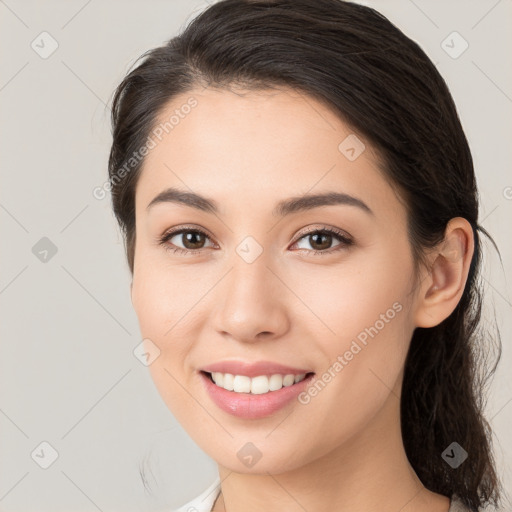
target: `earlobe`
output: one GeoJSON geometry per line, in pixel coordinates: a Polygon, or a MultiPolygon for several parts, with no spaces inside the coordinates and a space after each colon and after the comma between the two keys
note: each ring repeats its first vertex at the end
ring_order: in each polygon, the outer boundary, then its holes
{"type": "Polygon", "coordinates": [[[444,240],[432,254],[429,274],[420,285],[415,321],[416,327],[433,327],[439,324],[451,314],[459,302],[464,290],[474,249],[473,231],[471,225],[466,219],[458,217],[450,220],[446,228],[444,240]]]}

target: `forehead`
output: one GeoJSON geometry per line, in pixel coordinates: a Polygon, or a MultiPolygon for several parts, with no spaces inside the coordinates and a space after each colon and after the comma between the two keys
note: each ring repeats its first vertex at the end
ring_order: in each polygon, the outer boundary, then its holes
{"type": "Polygon", "coordinates": [[[155,144],[145,159],[136,194],[137,211],[142,211],[158,193],[168,187],[176,187],[217,199],[222,209],[230,204],[238,211],[249,202],[255,207],[264,205],[270,209],[283,197],[330,190],[360,196],[364,192],[366,202],[397,202],[393,191],[378,169],[378,158],[364,137],[356,134],[326,105],[303,93],[290,89],[247,91],[243,90],[232,91],[206,88],[194,90],[177,96],[162,109],[151,135],[155,144]]]}

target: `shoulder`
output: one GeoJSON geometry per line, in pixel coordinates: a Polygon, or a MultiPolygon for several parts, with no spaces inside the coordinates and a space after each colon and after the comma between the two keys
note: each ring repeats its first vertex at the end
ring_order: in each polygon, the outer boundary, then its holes
{"type": "Polygon", "coordinates": [[[177,509],[172,510],[169,512],[210,512],[217,497],[220,492],[220,477],[218,476],[213,483],[200,494],[192,500],[183,505],[177,509]]]}
{"type": "MultiPolygon", "coordinates": [[[[214,482],[199,495],[190,501],[178,508],[169,512],[210,512],[217,497],[220,492],[220,477],[217,477],[214,482]]],[[[447,512],[471,512],[469,508],[454,494],[451,499],[449,511],[447,512]]]]}

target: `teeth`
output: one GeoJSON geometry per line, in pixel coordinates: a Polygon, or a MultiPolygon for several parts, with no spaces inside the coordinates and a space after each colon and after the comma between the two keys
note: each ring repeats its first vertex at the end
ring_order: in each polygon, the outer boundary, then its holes
{"type": "Polygon", "coordinates": [[[241,393],[264,394],[272,391],[276,391],[284,387],[290,386],[303,380],[306,374],[298,374],[300,375],[288,374],[284,375],[278,374],[271,375],[270,377],[263,375],[252,378],[241,375],[225,374],[218,372],[213,372],[211,376],[216,385],[230,391],[241,393]]]}
{"type": "Polygon", "coordinates": [[[245,376],[236,375],[235,377],[234,375],[234,387],[233,391],[240,393],[249,393],[251,390],[251,379],[245,376]]]}

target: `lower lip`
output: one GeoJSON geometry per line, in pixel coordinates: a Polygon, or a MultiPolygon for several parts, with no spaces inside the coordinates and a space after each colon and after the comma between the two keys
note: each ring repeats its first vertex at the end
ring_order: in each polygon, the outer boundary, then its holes
{"type": "Polygon", "coordinates": [[[254,419],[263,418],[272,415],[295,399],[306,387],[314,374],[307,375],[305,379],[290,386],[283,387],[279,390],[270,392],[263,394],[239,393],[227,390],[218,386],[212,382],[208,374],[199,372],[201,378],[212,401],[222,410],[232,415],[245,419],[254,419]]]}

